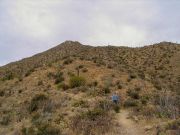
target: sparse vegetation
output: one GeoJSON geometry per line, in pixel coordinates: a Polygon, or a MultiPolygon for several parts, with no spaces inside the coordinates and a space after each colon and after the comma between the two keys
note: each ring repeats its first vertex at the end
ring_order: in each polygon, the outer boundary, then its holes
{"type": "Polygon", "coordinates": [[[73,103],[73,107],[77,107],[88,108],[89,106],[87,102],[83,100],[78,100],[80,101],[77,101],[73,103]]]}
{"type": "Polygon", "coordinates": [[[93,134],[103,134],[107,132],[111,127],[110,125],[112,125],[112,117],[105,111],[101,109],[92,109],[94,110],[89,110],[78,115],[73,117],[72,119],[71,128],[78,134],[90,135],[93,134]]]}
{"type": "Polygon", "coordinates": [[[1,79],[4,81],[13,79],[14,77],[13,73],[10,71],[6,71],[6,72],[3,78],[1,79]]]}
{"type": "Polygon", "coordinates": [[[131,99],[127,99],[124,104],[125,107],[133,107],[138,106],[139,102],[137,100],[131,99]]]}
{"type": "Polygon", "coordinates": [[[60,130],[56,127],[54,127],[49,124],[47,124],[41,123],[41,124],[37,126],[33,126],[26,128],[27,127],[23,127],[21,131],[22,135],[61,135],[61,134],[60,130]]]}
{"type": "MultiPolygon", "coordinates": [[[[23,60],[9,64],[0,68],[0,134],[42,135],[51,135],[72,134],[95,135],[108,134],[108,130],[111,134],[115,134],[113,130],[120,127],[118,123],[114,125],[115,120],[112,118],[118,118],[125,111],[133,110],[130,114],[134,120],[141,124],[141,121],[138,121],[139,118],[145,121],[150,119],[154,125],[157,125],[163,121],[161,133],[167,134],[178,133],[179,127],[179,108],[180,104],[179,99],[180,94],[179,90],[180,86],[179,63],[179,55],[180,49],[178,45],[173,43],[160,43],[155,45],[138,48],[116,47],[99,47],[83,46],[77,42],[72,42],[68,41],[59,46],[45,52],[23,60]],[[117,105],[112,102],[111,97],[114,92],[117,92],[120,97],[120,101],[117,105]],[[22,124],[22,133],[18,130],[22,124]],[[152,121],[157,118],[159,123],[152,121]],[[135,114],[137,119],[135,120],[135,114]]],[[[156,126],[152,126],[152,131],[154,131],[156,126]]],[[[150,133],[151,129],[145,132],[150,133]]]]}

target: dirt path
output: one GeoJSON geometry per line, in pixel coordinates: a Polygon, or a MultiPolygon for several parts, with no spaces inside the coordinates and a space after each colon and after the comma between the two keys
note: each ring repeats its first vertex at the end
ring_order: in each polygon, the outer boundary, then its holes
{"type": "Polygon", "coordinates": [[[144,129],[144,126],[139,126],[139,124],[134,121],[133,120],[128,118],[129,112],[126,110],[121,110],[121,111],[118,115],[117,113],[117,118],[116,118],[118,125],[116,131],[115,135],[116,134],[121,135],[147,135],[147,134],[144,129]]]}

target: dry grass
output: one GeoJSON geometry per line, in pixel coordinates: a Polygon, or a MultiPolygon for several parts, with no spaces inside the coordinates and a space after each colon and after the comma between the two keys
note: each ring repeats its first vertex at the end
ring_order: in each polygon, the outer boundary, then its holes
{"type": "MultiPolygon", "coordinates": [[[[0,134],[6,132],[8,133],[12,131],[6,129],[16,129],[17,125],[22,125],[27,122],[28,126],[23,128],[36,127],[31,120],[37,112],[44,121],[49,120],[51,124],[65,132],[67,132],[71,122],[79,124],[77,131],[78,134],[82,128],[84,133],[90,132],[93,133],[90,127],[98,127],[96,131],[98,133],[102,133],[112,127],[107,127],[111,122],[111,113],[104,113],[97,115],[94,122],[91,118],[91,112],[94,116],[94,107],[102,109],[113,110],[112,105],[109,104],[112,93],[117,92],[121,98],[120,106],[123,107],[123,106],[133,108],[135,114],[145,116],[150,119],[158,117],[165,118],[169,120],[175,118],[179,118],[179,90],[180,86],[179,84],[180,68],[179,59],[180,49],[178,45],[171,43],[162,43],[146,47],[138,48],[114,47],[99,47],[83,46],[77,42],[72,42],[68,41],[50,50],[32,57],[8,65],[0,68],[0,114],[2,117],[0,123],[0,134]],[[71,80],[74,76],[78,76],[82,77],[83,83],[72,85],[71,80]],[[107,99],[107,104],[106,102],[97,107],[96,104],[101,98],[107,99]],[[165,89],[169,92],[164,94],[163,94],[165,89]],[[63,119],[59,117],[63,115],[63,119]],[[81,123],[77,123],[79,119],[81,123]],[[98,124],[100,120],[100,126],[98,124]]],[[[76,130],[75,125],[72,129],[76,130]]],[[[21,130],[20,126],[17,129],[21,130]]]]}

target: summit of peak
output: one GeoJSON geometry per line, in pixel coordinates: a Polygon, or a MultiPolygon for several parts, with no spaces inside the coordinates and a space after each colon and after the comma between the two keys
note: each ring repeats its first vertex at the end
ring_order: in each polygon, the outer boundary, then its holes
{"type": "Polygon", "coordinates": [[[81,43],[77,41],[67,40],[65,41],[61,44],[66,45],[74,45],[72,44],[83,45],[81,43]]]}

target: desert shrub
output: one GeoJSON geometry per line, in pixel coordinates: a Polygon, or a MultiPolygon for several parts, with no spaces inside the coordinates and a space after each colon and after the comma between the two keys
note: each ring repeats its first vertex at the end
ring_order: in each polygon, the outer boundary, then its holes
{"type": "Polygon", "coordinates": [[[127,82],[130,82],[132,79],[128,77],[127,82]]]}
{"type": "Polygon", "coordinates": [[[147,104],[148,100],[144,98],[142,98],[141,101],[142,104],[145,105],[147,104]]]}
{"type": "Polygon", "coordinates": [[[57,72],[55,76],[54,75],[55,83],[56,84],[60,83],[64,81],[63,72],[57,72]]]}
{"type": "Polygon", "coordinates": [[[112,122],[112,118],[107,111],[102,110],[104,109],[99,109],[95,108],[97,109],[90,110],[86,112],[81,113],[78,115],[77,115],[72,118],[71,127],[75,133],[76,132],[78,134],[88,135],[97,134],[104,134],[111,128],[112,122]]]}
{"type": "Polygon", "coordinates": [[[98,85],[98,81],[94,81],[93,84],[93,86],[97,86],[98,85]]]}
{"type": "Polygon", "coordinates": [[[119,83],[117,87],[119,88],[117,89],[122,89],[122,85],[120,84],[119,83]]]}
{"type": "Polygon", "coordinates": [[[141,98],[141,102],[144,106],[145,105],[148,103],[149,99],[150,99],[148,95],[142,95],[141,98]]]}
{"type": "Polygon", "coordinates": [[[88,102],[83,100],[78,100],[80,101],[77,101],[73,103],[73,107],[80,107],[85,108],[89,107],[88,102]]]}
{"type": "Polygon", "coordinates": [[[104,89],[103,87],[103,90],[105,94],[109,94],[110,92],[110,88],[109,87],[105,87],[104,89]]]}
{"type": "Polygon", "coordinates": [[[93,83],[92,81],[92,85],[96,87],[98,85],[98,81],[94,81],[93,83]]]}
{"type": "Polygon", "coordinates": [[[160,81],[159,81],[155,79],[156,80],[152,80],[152,82],[154,86],[157,90],[162,90],[161,83],[160,85],[160,81]]]}
{"type": "Polygon", "coordinates": [[[46,125],[40,125],[38,128],[38,133],[36,134],[41,135],[61,135],[61,133],[59,129],[55,127],[48,124],[46,125]]]}
{"type": "Polygon", "coordinates": [[[47,100],[47,102],[45,102],[42,109],[44,109],[42,111],[46,113],[46,112],[50,113],[54,110],[55,106],[55,103],[51,100],[47,100]]]}
{"type": "Polygon", "coordinates": [[[155,107],[156,106],[150,105],[145,106],[143,107],[141,112],[144,116],[148,117],[152,117],[156,115],[157,113],[156,114],[157,111],[155,107]]]}
{"type": "Polygon", "coordinates": [[[2,79],[3,81],[8,80],[12,80],[14,77],[13,73],[11,71],[7,71],[4,75],[2,79]]]}
{"type": "Polygon", "coordinates": [[[132,99],[128,99],[124,102],[124,106],[127,107],[133,107],[138,106],[139,102],[136,100],[132,99]]]}
{"type": "Polygon", "coordinates": [[[73,60],[69,58],[65,60],[64,60],[63,64],[66,65],[70,64],[74,61],[73,60]]]}
{"type": "Polygon", "coordinates": [[[31,119],[31,123],[35,125],[37,125],[41,124],[42,120],[42,118],[40,114],[41,113],[37,113],[33,114],[33,115],[31,119]]]}
{"type": "Polygon", "coordinates": [[[120,111],[120,106],[118,105],[114,105],[113,108],[116,113],[119,113],[120,111]]]}
{"type": "Polygon", "coordinates": [[[0,97],[3,97],[5,94],[4,90],[0,90],[0,97]]]}
{"type": "Polygon", "coordinates": [[[107,68],[112,69],[113,67],[110,63],[109,65],[108,63],[107,68]]]}
{"type": "Polygon", "coordinates": [[[25,77],[27,77],[36,70],[33,69],[28,70],[25,74],[25,77]]]}
{"type": "Polygon", "coordinates": [[[129,77],[131,79],[135,79],[136,77],[136,75],[134,74],[130,74],[129,77]]]}
{"type": "Polygon", "coordinates": [[[24,126],[21,130],[22,135],[61,135],[61,131],[56,127],[49,125],[51,124],[41,123],[40,125],[36,126],[32,126],[27,128],[25,127],[24,126]]]}
{"type": "Polygon", "coordinates": [[[69,83],[71,88],[79,87],[85,85],[86,81],[84,77],[76,76],[74,76],[70,78],[70,82],[69,83]]]}
{"type": "Polygon", "coordinates": [[[179,107],[180,103],[179,100],[179,96],[175,94],[172,93],[172,92],[165,90],[160,92],[156,95],[155,95],[153,99],[154,99],[154,102],[157,108],[157,113],[158,113],[160,117],[176,118],[180,117],[179,116],[179,107]]]}
{"type": "Polygon", "coordinates": [[[93,82],[88,84],[89,87],[95,87],[99,84],[98,83],[97,81],[93,81],[93,82]]]}
{"type": "Polygon", "coordinates": [[[81,72],[85,72],[84,73],[89,71],[87,70],[89,69],[85,68],[81,70],[83,71],[81,72]]]}
{"type": "Polygon", "coordinates": [[[39,80],[37,85],[39,86],[43,85],[43,81],[41,80],[39,80]]]}
{"type": "Polygon", "coordinates": [[[18,81],[21,82],[23,81],[23,78],[22,77],[18,77],[18,81]]]}
{"type": "Polygon", "coordinates": [[[140,97],[138,91],[132,90],[128,90],[127,92],[128,96],[129,96],[134,99],[139,99],[140,97]]]}
{"type": "Polygon", "coordinates": [[[142,72],[138,72],[138,76],[142,79],[144,80],[145,78],[145,74],[142,72]]]}
{"type": "Polygon", "coordinates": [[[58,89],[66,90],[70,88],[69,87],[67,84],[63,83],[59,83],[57,86],[58,89]]]}
{"type": "Polygon", "coordinates": [[[84,57],[81,57],[78,59],[83,60],[84,60],[84,57]]]}
{"type": "Polygon", "coordinates": [[[166,125],[166,129],[175,130],[179,130],[180,124],[180,119],[176,119],[178,120],[174,120],[170,122],[168,122],[168,124],[166,125]]]}
{"type": "Polygon", "coordinates": [[[67,74],[71,77],[76,75],[75,74],[69,71],[68,72],[67,74]]]}
{"type": "Polygon", "coordinates": [[[118,89],[122,89],[122,83],[118,80],[116,83],[116,84],[118,88],[118,89]]]}
{"type": "Polygon", "coordinates": [[[47,76],[49,79],[54,78],[55,74],[51,72],[49,72],[48,71],[47,76]]]}
{"type": "Polygon", "coordinates": [[[120,108],[119,104],[114,104],[110,101],[106,99],[102,100],[100,100],[98,104],[96,105],[99,105],[95,107],[98,108],[105,110],[104,111],[114,110],[117,114],[118,112],[119,114],[120,108]]]}
{"type": "Polygon", "coordinates": [[[154,86],[157,90],[161,90],[162,89],[160,84],[156,83],[155,82],[154,86]]]}
{"type": "Polygon", "coordinates": [[[36,95],[32,98],[28,109],[30,113],[35,111],[38,110],[40,105],[42,106],[42,103],[48,100],[48,97],[46,95],[42,94],[38,94],[36,95]]]}
{"type": "Polygon", "coordinates": [[[79,65],[78,68],[81,69],[85,66],[83,65],[79,65]]]}
{"type": "Polygon", "coordinates": [[[104,99],[99,101],[98,102],[96,106],[96,108],[99,108],[104,110],[105,111],[109,111],[112,107],[112,102],[111,102],[108,100],[104,99]]]}
{"type": "Polygon", "coordinates": [[[8,115],[4,115],[6,116],[1,116],[0,124],[3,125],[7,126],[10,122],[11,120],[10,121],[10,116],[8,115]]]}
{"type": "Polygon", "coordinates": [[[142,90],[141,89],[140,87],[136,87],[135,90],[136,91],[138,92],[142,90]]]}

